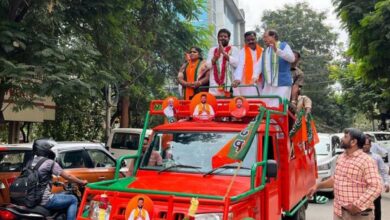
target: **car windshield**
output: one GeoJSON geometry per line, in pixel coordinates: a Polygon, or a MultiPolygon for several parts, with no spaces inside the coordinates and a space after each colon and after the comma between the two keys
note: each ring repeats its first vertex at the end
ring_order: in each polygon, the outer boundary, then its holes
{"type": "MultiPolygon", "coordinates": [[[[214,132],[177,132],[173,133],[167,132],[157,132],[154,136],[150,146],[146,152],[143,155],[141,162],[141,169],[157,170],[159,171],[167,167],[178,165],[177,168],[169,169],[168,172],[187,172],[206,173],[212,169],[211,161],[213,156],[231,139],[238,133],[214,132]]],[[[242,167],[250,168],[256,160],[257,150],[257,135],[256,135],[252,144],[252,145],[243,162],[242,167]]],[[[236,169],[221,169],[221,171],[216,172],[212,175],[222,174],[227,175],[232,175],[236,169]]],[[[238,175],[250,175],[250,170],[246,169],[240,169],[238,175]]],[[[238,165],[238,163],[234,163],[233,165],[238,165]]]]}
{"type": "Polygon", "coordinates": [[[319,144],[318,142],[315,146],[316,154],[319,155],[328,155],[330,152],[330,138],[327,136],[319,136],[319,144]]]}
{"type": "Polygon", "coordinates": [[[31,152],[26,150],[27,151],[0,151],[0,172],[18,172],[22,171],[23,168],[31,155],[31,152]]]}

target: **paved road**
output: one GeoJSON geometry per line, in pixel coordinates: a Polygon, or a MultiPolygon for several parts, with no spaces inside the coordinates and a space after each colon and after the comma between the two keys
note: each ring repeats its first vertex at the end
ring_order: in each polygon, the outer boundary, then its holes
{"type": "MultiPolygon", "coordinates": [[[[315,204],[309,203],[309,205],[306,214],[306,219],[309,220],[332,220],[333,218],[333,200],[329,200],[329,202],[325,204],[315,204]]],[[[382,220],[389,220],[390,218],[390,193],[383,193],[381,202],[382,201],[381,205],[382,209],[382,220]]]]}

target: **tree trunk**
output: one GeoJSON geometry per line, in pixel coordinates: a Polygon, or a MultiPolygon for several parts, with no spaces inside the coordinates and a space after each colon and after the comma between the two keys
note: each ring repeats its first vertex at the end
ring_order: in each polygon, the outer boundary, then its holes
{"type": "Polygon", "coordinates": [[[19,143],[19,134],[20,122],[16,121],[11,121],[9,122],[8,133],[8,143],[11,144],[19,143]]]}
{"type": "Polygon", "coordinates": [[[128,128],[129,126],[130,119],[129,118],[129,109],[130,103],[129,96],[122,96],[121,99],[121,104],[122,102],[121,109],[120,126],[120,128],[128,128]]]}

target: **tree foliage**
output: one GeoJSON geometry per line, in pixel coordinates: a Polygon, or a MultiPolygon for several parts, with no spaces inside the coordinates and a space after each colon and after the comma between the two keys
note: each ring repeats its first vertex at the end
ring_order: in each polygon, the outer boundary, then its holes
{"type": "Polygon", "coordinates": [[[268,29],[274,29],[278,32],[280,40],[288,42],[292,49],[301,53],[302,59],[300,67],[305,72],[305,84],[303,88],[303,93],[311,98],[313,102],[313,112],[318,120],[322,130],[339,130],[346,126],[350,123],[350,117],[345,117],[349,114],[343,110],[343,105],[337,102],[337,98],[333,94],[331,86],[335,81],[329,78],[329,65],[335,54],[337,36],[330,27],[324,24],[326,17],[326,12],[318,12],[310,8],[307,3],[298,3],[293,5],[285,5],[280,9],[273,11],[265,11],[261,20],[263,25],[258,30],[262,32],[268,29]]]}
{"type": "Polygon", "coordinates": [[[358,63],[356,70],[363,79],[370,83],[375,83],[375,87],[381,88],[381,93],[383,98],[390,98],[390,25],[390,1],[386,0],[367,1],[351,0],[333,0],[338,14],[349,33],[350,37],[350,42],[349,55],[351,55],[356,63],[358,63]]]}
{"type": "MultiPolygon", "coordinates": [[[[44,123],[40,133],[59,139],[98,138],[97,128],[103,131],[101,121],[95,118],[103,115],[104,97],[102,90],[106,85],[118,85],[120,96],[129,96],[131,101],[130,110],[132,115],[142,118],[148,106],[147,102],[151,99],[165,95],[164,85],[167,78],[173,77],[183,58],[184,50],[193,45],[205,45],[207,30],[193,27],[190,21],[195,19],[204,4],[204,0],[168,0],[164,1],[144,0],[127,1],[123,0],[66,0],[62,1],[46,0],[33,1],[29,0],[0,0],[0,98],[6,91],[13,91],[13,100],[20,110],[31,105],[37,96],[52,96],[58,106],[56,121],[44,123]],[[88,131],[83,134],[78,131],[88,131]],[[76,130],[75,125],[80,126],[76,130]]],[[[142,124],[142,119],[133,121],[134,125],[142,124]]],[[[0,107],[3,100],[0,99],[0,107]]]]}

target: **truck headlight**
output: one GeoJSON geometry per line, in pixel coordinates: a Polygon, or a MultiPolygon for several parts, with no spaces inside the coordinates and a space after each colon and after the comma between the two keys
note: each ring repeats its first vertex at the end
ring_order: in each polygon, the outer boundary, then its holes
{"type": "Polygon", "coordinates": [[[330,170],[331,168],[331,164],[329,163],[326,164],[320,165],[319,164],[318,169],[319,171],[324,170],[330,170]]]}
{"type": "MultiPolygon", "coordinates": [[[[195,220],[222,220],[223,218],[223,213],[208,213],[206,214],[199,214],[195,215],[195,220]]],[[[228,219],[231,220],[233,219],[233,213],[229,213],[228,215],[228,219]]]]}

